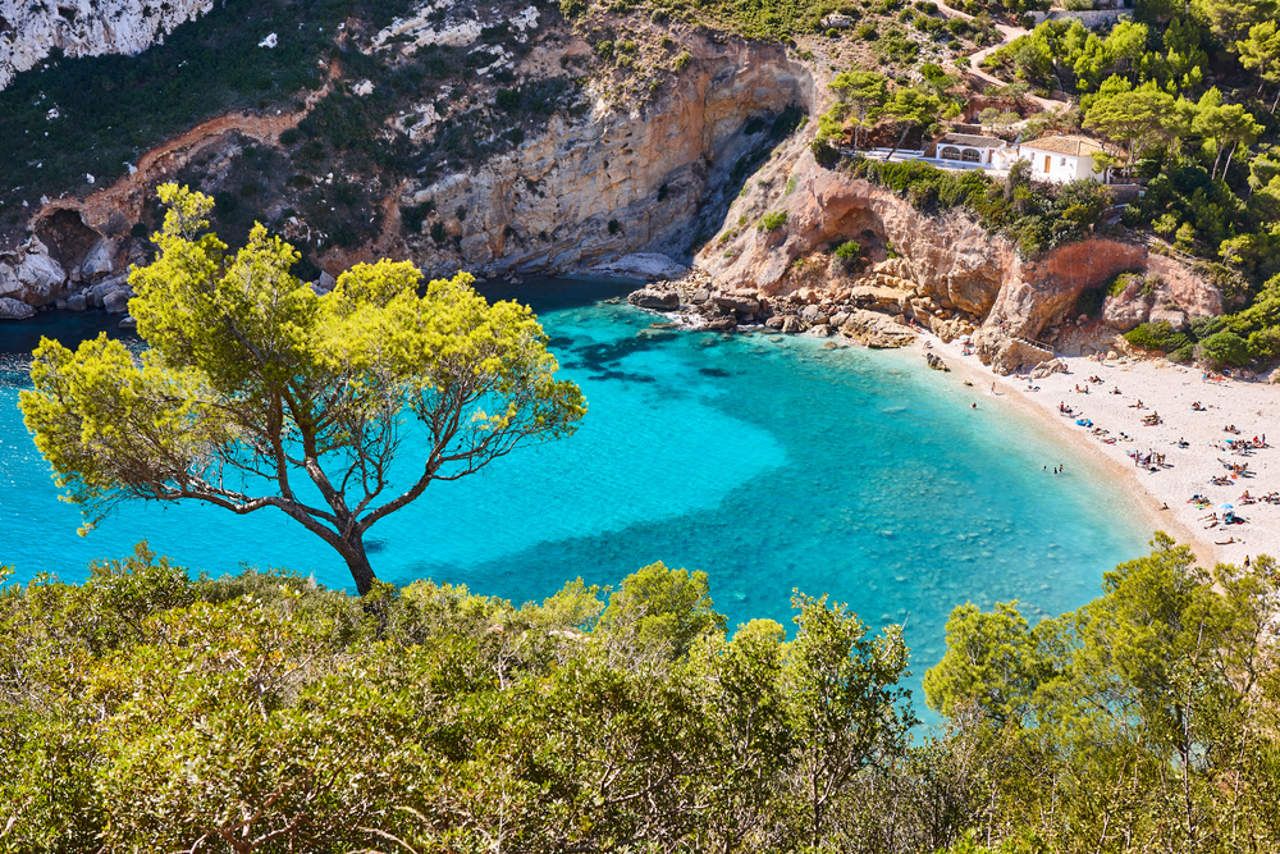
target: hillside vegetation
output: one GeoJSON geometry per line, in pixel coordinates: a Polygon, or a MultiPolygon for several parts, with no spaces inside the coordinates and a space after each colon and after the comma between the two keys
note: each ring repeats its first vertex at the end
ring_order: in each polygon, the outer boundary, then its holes
{"type": "Polygon", "coordinates": [[[912,706],[902,687],[909,655],[896,626],[875,634],[840,604],[796,594],[794,628],[759,619],[729,630],[710,600],[706,575],[652,564],[607,591],[572,581],[553,597],[522,606],[423,581],[354,598],[281,573],[198,580],[150,553],[96,566],[83,586],[45,578],[6,587],[0,599],[0,798],[0,846],[7,850],[725,851],[1264,851],[1280,846],[1276,641],[1268,616],[1278,569],[1265,558],[1247,575],[1225,566],[1212,576],[1194,567],[1190,552],[1160,536],[1152,553],[1108,573],[1101,598],[1072,614],[1031,626],[1013,604],[957,609],[947,627],[948,653],[924,678],[929,703],[947,717],[946,727],[912,741],[912,706]]]}

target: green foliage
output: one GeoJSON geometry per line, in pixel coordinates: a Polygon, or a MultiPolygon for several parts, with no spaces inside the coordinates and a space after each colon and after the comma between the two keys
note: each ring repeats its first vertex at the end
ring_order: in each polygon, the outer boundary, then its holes
{"type": "Polygon", "coordinates": [[[770,232],[781,228],[787,221],[788,215],[786,211],[771,211],[761,216],[757,227],[762,231],[770,232]]]}
{"type": "Polygon", "coordinates": [[[1212,574],[1196,567],[1190,551],[1157,534],[1152,555],[1122,564],[1105,577],[1104,595],[1073,614],[1030,628],[1009,605],[981,620],[970,606],[958,618],[964,645],[949,648],[936,680],[959,688],[944,696],[976,701],[959,728],[997,748],[983,760],[996,766],[988,796],[998,812],[1018,810],[1015,826],[1038,839],[1045,850],[1085,850],[1079,842],[1140,849],[1223,850],[1238,848],[1244,839],[1275,838],[1275,817],[1260,807],[1277,787],[1277,743],[1268,725],[1275,701],[1272,664],[1264,662],[1271,642],[1258,630],[1269,621],[1267,600],[1276,587],[1276,562],[1261,558],[1251,572],[1220,564],[1212,574]],[[1012,674],[1020,716],[987,716],[981,707],[989,685],[1004,685],[1012,674]],[[1226,779],[1233,781],[1229,794],[1221,786],[1226,779]]]}
{"type": "Polygon", "coordinates": [[[752,620],[728,636],[702,573],[645,566],[611,592],[576,579],[540,603],[513,604],[427,581],[378,587],[362,601],[283,573],[195,579],[140,546],[133,558],[95,566],[82,586],[43,577],[0,592],[0,750],[3,846],[13,850],[375,850],[450,851],[679,850],[901,853],[925,851],[1274,850],[1279,843],[1280,745],[1274,724],[1280,695],[1272,629],[1280,566],[1261,556],[1247,572],[1225,564],[1203,571],[1186,548],[1157,533],[1152,552],[1106,573],[1101,597],[1071,613],[1032,625],[1013,603],[956,609],[947,625],[947,653],[924,677],[927,700],[948,717],[945,727],[911,740],[912,709],[902,688],[908,655],[898,626],[874,634],[844,606],[796,593],[794,636],[773,620],[752,620]]]}
{"type": "Polygon", "coordinates": [[[1222,331],[1213,334],[1198,343],[1197,352],[1200,359],[1213,367],[1238,366],[1246,364],[1250,358],[1250,347],[1247,341],[1231,331],[1222,331]]]}
{"type": "Polygon", "coordinates": [[[84,508],[89,525],[124,498],[205,502],[243,514],[276,507],[330,545],[345,559],[361,594],[370,591],[374,575],[364,552],[363,533],[375,522],[418,498],[433,479],[465,477],[526,441],[554,438],[572,432],[586,407],[575,384],[554,378],[559,365],[546,348],[548,339],[530,310],[513,302],[488,303],[472,289],[468,273],[430,283],[419,297],[420,272],[408,262],[359,264],[339,276],[332,292],[321,297],[288,271],[300,258],[291,246],[256,224],[246,245],[234,253],[208,229],[212,198],[168,183],[158,191],[168,210],[153,240],[160,250],[153,264],[132,269],[130,310],[148,347],[138,359],[120,342],[101,336],[72,350],[45,338],[32,356],[32,388],[19,396],[26,423],[67,498],[84,508]],[[412,424],[421,473],[403,481],[392,476],[392,463],[412,424]],[[317,498],[300,499],[292,484],[310,481],[317,498]]]}
{"type": "Polygon", "coordinates": [[[1193,342],[1184,332],[1176,330],[1166,321],[1156,322],[1145,322],[1124,334],[1125,339],[1134,345],[1143,349],[1169,352],[1185,346],[1193,342]]]}
{"type": "Polygon", "coordinates": [[[858,241],[850,239],[840,243],[835,249],[833,255],[836,260],[846,272],[855,271],[862,261],[862,246],[858,241]]]}
{"type": "Polygon", "coordinates": [[[794,639],[773,621],[751,621],[729,638],[706,593],[706,575],[652,565],[625,579],[606,609],[599,589],[575,580],[544,601],[520,606],[421,580],[400,589],[384,587],[363,602],[290,576],[253,574],[199,581],[142,550],[130,560],[96,567],[87,583],[75,587],[44,578],[0,593],[0,668],[13,675],[0,692],[0,795],[7,806],[2,845],[10,850],[385,850],[390,839],[406,850],[647,850],[660,839],[675,850],[793,850],[813,842],[840,851],[904,752],[911,718],[901,687],[907,652],[895,627],[875,636],[842,606],[797,595],[794,639]]]}
{"type": "Polygon", "coordinates": [[[598,631],[612,642],[634,651],[657,652],[666,657],[675,658],[685,656],[697,639],[724,632],[725,618],[714,611],[709,594],[706,572],[690,573],[683,569],[671,570],[659,562],[638,571],[624,580],[620,589],[611,596],[608,606],[600,616],[598,631]]]}
{"type": "Polygon", "coordinates": [[[926,673],[924,685],[926,699],[930,706],[942,713],[953,717],[969,709],[977,708],[988,718],[1001,725],[1007,722],[1020,722],[1030,710],[1030,703],[1036,688],[1052,674],[1052,659],[1046,648],[1055,630],[1055,623],[1044,622],[1032,630],[1013,602],[997,604],[994,611],[985,613],[970,603],[953,610],[946,626],[947,652],[941,661],[926,673]]]}
{"type": "Polygon", "coordinates": [[[1149,296],[1159,282],[1159,277],[1136,273],[1121,273],[1115,277],[1107,287],[1107,295],[1114,297],[1119,297],[1131,289],[1135,289],[1144,296],[1149,296]]]}
{"type": "Polygon", "coordinates": [[[853,166],[856,173],[909,198],[916,207],[932,213],[954,208],[963,208],[973,212],[987,229],[1005,234],[1014,240],[1022,253],[1029,256],[1081,238],[1090,233],[1107,203],[1106,189],[1094,181],[1083,180],[1060,186],[1035,185],[1030,182],[1025,167],[1015,167],[1002,185],[979,171],[947,172],[920,161],[890,162],[862,159],[853,166]]]}
{"type": "MultiPolygon", "coordinates": [[[[822,33],[821,19],[832,12],[850,12],[850,7],[841,0],[707,0],[701,3],[690,0],[645,0],[643,6],[664,19],[685,20],[736,33],[747,38],[777,41],[785,41],[802,34],[822,33]]],[[[621,3],[599,3],[606,10],[616,12],[640,5],[639,0],[625,0],[621,3]]]]}
{"type": "Polygon", "coordinates": [[[1277,344],[1280,339],[1280,274],[1269,279],[1255,296],[1251,305],[1244,309],[1223,318],[1221,322],[1223,328],[1246,340],[1249,353],[1252,357],[1267,362],[1280,357],[1280,348],[1277,344]]]}

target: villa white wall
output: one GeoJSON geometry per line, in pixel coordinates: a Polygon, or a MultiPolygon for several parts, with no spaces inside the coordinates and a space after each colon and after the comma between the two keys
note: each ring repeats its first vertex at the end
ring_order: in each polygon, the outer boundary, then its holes
{"type": "Polygon", "coordinates": [[[1040,150],[1027,146],[1023,146],[1020,153],[1022,159],[1028,159],[1032,165],[1032,178],[1055,183],[1066,183],[1083,178],[1102,179],[1102,174],[1094,171],[1094,163],[1092,155],[1076,156],[1040,150]],[[1048,172],[1044,169],[1047,156],[1049,164],[1048,172]]]}

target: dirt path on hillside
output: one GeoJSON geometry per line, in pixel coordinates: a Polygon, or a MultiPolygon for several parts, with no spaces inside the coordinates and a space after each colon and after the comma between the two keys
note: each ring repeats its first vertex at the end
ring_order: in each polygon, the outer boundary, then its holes
{"type": "Polygon", "coordinates": [[[203,122],[145,152],[139,159],[134,170],[109,185],[81,199],[70,197],[55,199],[42,206],[31,220],[35,224],[58,210],[74,210],[79,212],[83,223],[102,233],[118,229],[122,215],[129,225],[138,221],[154,184],[163,178],[175,174],[200,153],[231,134],[238,134],[258,142],[276,144],[282,132],[298,125],[323,97],[330,93],[341,74],[340,65],[335,57],[330,61],[323,86],[306,94],[302,108],[292,112],[277,111],[273,114],[241,112],[220,115],[203,122]]]}
{"type": "MultiPolygon", "coordinates": [[[[982,64],[988,56],[1022,36],[1030,33],[1026,28],[995,22],[994,26],[1001,36],[1001,40],[995,44],[978,50],[967,56],[968,73],[974,77],[994,86],[1007,86],[1009,82],[997,77],[984,69],[982,64]]],[[[1033,102],[1044,112],[1050,112],[1069,106],[1069,102],[1038,96],[1028,92],[1024,97],[1033,102]]],[[[970,22],[974,21],[974,16],[949,6],[939,0],[935,0],[941,14],[947,18],[956,18],[970,22]]]]}

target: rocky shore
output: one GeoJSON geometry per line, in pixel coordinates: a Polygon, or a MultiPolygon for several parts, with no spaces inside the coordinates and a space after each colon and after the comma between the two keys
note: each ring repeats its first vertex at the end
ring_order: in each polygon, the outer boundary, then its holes
{"type": "Polygon", "coordinates": [[[718,287],[707,272],[696,269],[682,278],[651,283],[633,292],[628,300],[636,306],[672,315],[679,323],[690,328],[731,332],[740,328],[760,328],[776,332],[841,338],[872,348],[899,348],[914,342],[921,326],[949,339],[974,333],[973,322],[939,305],[922,288],[901,275],[903,263],[897,258],[875,264],[868,272],[845,287],[823,288],[804,287],[790,293],[772,295],[745,288],[729,289],[718,287]]]}
{"type": "Polygon", "coordinates": [[[34,316],[38,309],[47,308],[75,311],[102,309],[110,313],[125,314],[132,292],[127,282],[128,264],[142,257],[127,257],[112,240],[96,240],[89,247],[71,253],[76,260],[69,268],[58,256],[67,257],[58,247],[52,248],[35,236],[31,236],[14,251],[0,252],[0,320],[23,320],[34,316]]]}

